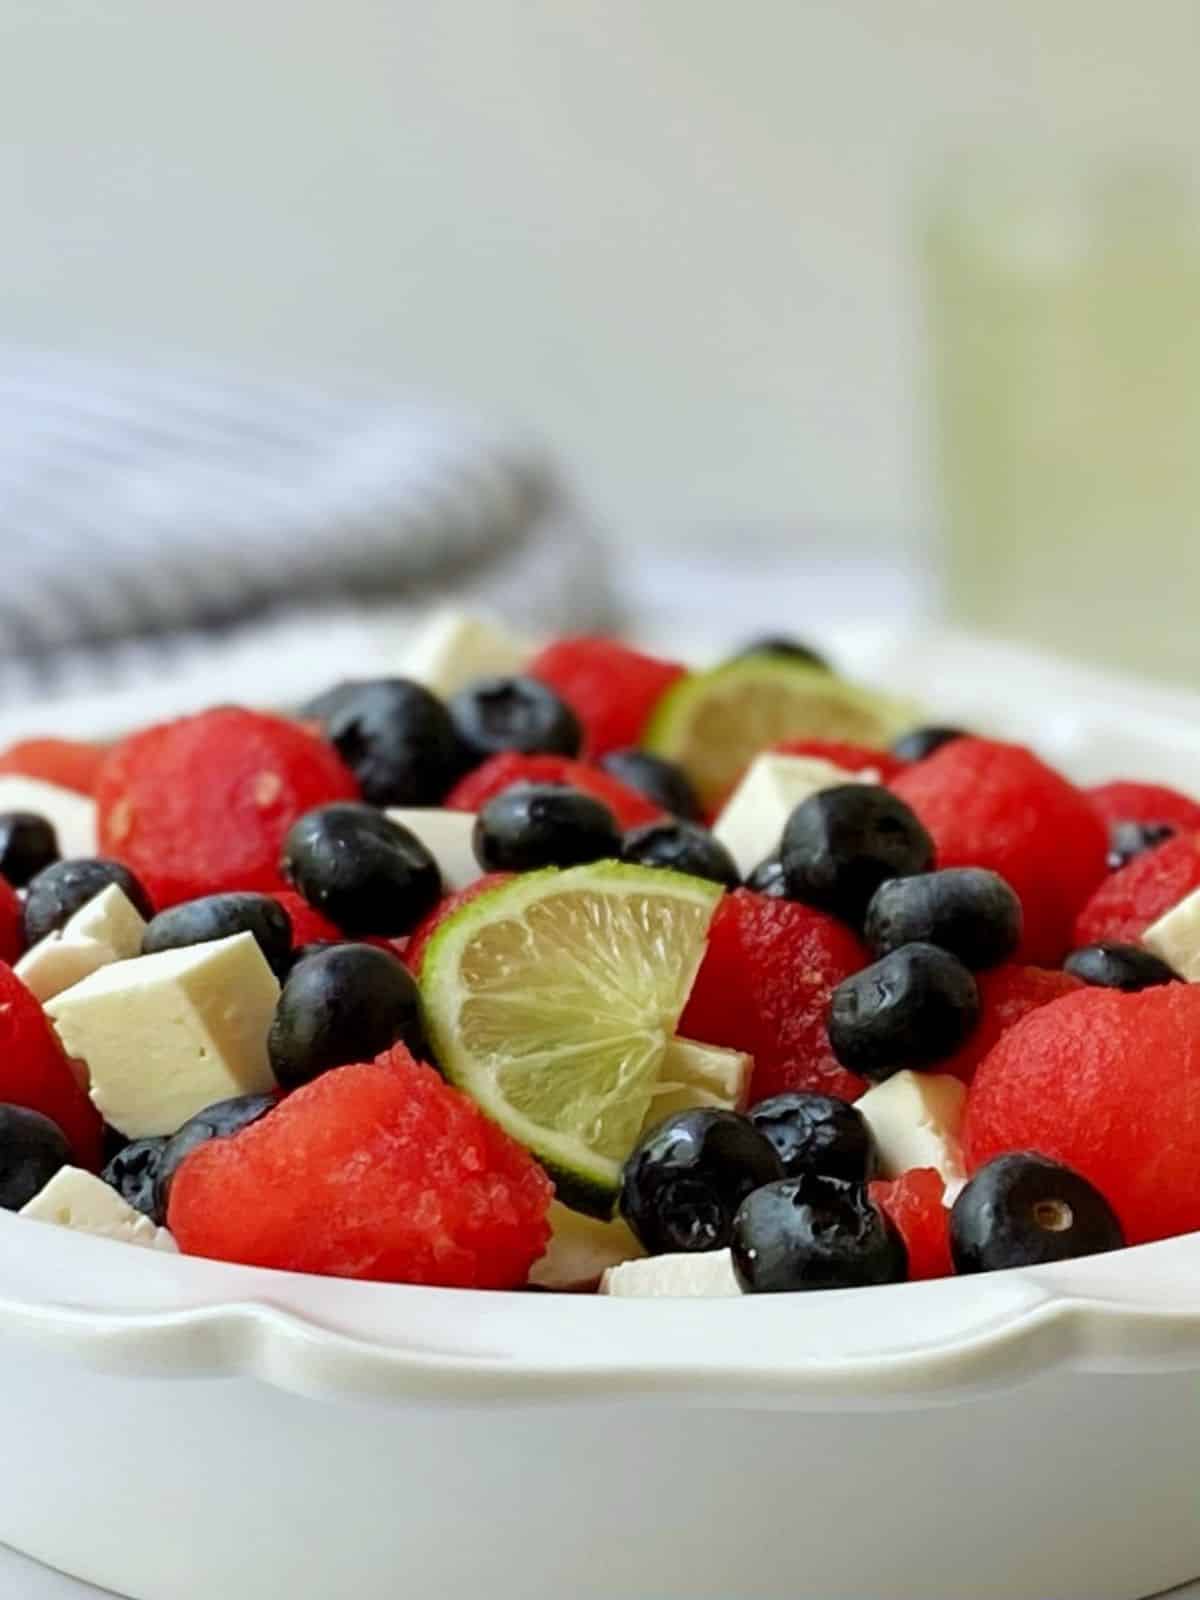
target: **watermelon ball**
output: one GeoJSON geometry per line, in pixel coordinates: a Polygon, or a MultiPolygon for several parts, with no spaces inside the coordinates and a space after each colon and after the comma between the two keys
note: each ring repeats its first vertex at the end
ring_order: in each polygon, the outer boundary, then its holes
{"type": "Polygon", "coordinates": [[[583,741],[582,725],[568,704],[543,683],[529,677],[489,677],[476,681],[457,693],[449,703],[450,718],[467,765],[478,764],[492,756],[508,751],[524,754],[546,753],[571,758],[579,756],[583,741]]]}
{"type": "Polygon", "coordinates": [[[285,835],[299,817],[316,806],[358,797],[358,784],[331,746],[292,720],[234,707],[221,707],[144,730],[114,745],[101,767],[96,784],[101,849],[136,873],[159,908],[224,890],[250,889],[268,892],[282,886],[278,860],[285,835]]]}
{"type": "Polygon", "coordinates": [[[23,905],[15,890],[6,879],[0,876],[0,961],[12,964],[18,960],[26,948],[23,917],[23,905]]]}
{"type": "MultiPolygon", "coordinates": [[[[655,708],[665,692],[686,674],[682,665],[645,654],[611,638],[578,636],[559,639],[535,656],[528,666],[529,674],[554,690],[573,710],[582,726],[587,755],[594,760],[639,743],[655,708]]],[[[643,786],[618,771],[614,774],[639,789],[643,786]]]]}
{"type": "Polygon", "coordinates": [[[1088,984],[1131,992],[1161,984],[1183,981],[1165,961],[1140,946],[1105,942],[1079,948],[1071,953],[1064,963],[1064,970],[1088,984]]]}
{"type": "Polygon", "coordinates": [[[155,914],[150,898],[143,884],[128,867],[116,860],[97,858],[77,858],[54,862],[43,870],[28,884],[23,913],[25,937],[31,946],[62,926],[80,909],[107,888],[115,886],[122,890],[142,917],[149,919],[155,914]]]}
{"type": "Polygon", "coordinates": [[[288,914],[273,896],[245,891],[207,896],[171,907],[152,918],[143,934],[142,953],[147,954],[219,940],[246,932],[253,935],[268,963],[277,976],[282,976],[290,966],[293,944],[293,928],[288,914]]]}
{"type": "Polygon", "coordinates": [[[1170,824],[1176,831],[1200,829],[1200,802],[1169,786],[1124,780],[1119,780],[1090,788],[1086,792],[1092,805],[1104,822],[1111,826],[1125,822],[1149,824],[1170,824]]]}
{"type": "Polygon", "coordinates": [[[1150,926],[1200,885],[1200,833],[1189,832],[1175,837],[1137,857],[1105,879],[1081,909],[1075,923],[1073,944],[1080,946],[1103,942],[1137,943],[1150,926]]]}
{"type": "Polygon", "coordinates": [[[0,774],[12,774],[34,778],[77,792],[90,795],[94,792],[99,771],[106,754],[105,746],[57,738],[33,738],[13,744],[0,754],[0,774]]]}
{"type": "Polygon", "coordinates": [[[892,754],[905,764],[921,762],[955,740],[968,736],[964,730],[949,725],[928,725],[911,730],[894,741],[891,750],[892,754]]]}
{"type": "Polygon", "coordinates": [[[927,831],[909,806],[888,789],[853,782],[820,790],[798,805],[785,824],[780,852],[784,882],[791,898],[820,908],[860,928],[870,899],[884,881],[929,871],[934,865],[934,846],[927,831]]]}
{"type": "Polygon", "coordinates": [[[371,1058],[400,1042],[419,1054],[425,1053],[426,1043],[419,994],[412,974],[397,955],[374,946],[345,942],[311,952],[295,962],[283,986],[268,1036],[268,1054],[277,1081],[286,1088],[294,1088],[333,1068],[371,1058]]]}
{"type": "Polygon", "coordinates": [[[13,886],[19,888],[25,887],[33,877],[59,859],[60,854],[56,830],[45,817],[32,812],[16,811],[0,814],[0,876],[13,886]]]}
{"type": "Polygon", "coordinates": [[[473,833],[473,849],[478,862],[487,872],[523,872],[551,866],[564,868],[621,855],[621,836],[610,808],[587,793],[553,784],[517,784],[486,803],[477,816],[473,833]]]}
{"type": "Polygon", "coordinates": [[[832,994],[842,980],[866,964],[867,954],[855,936],[838,921],[808,906],[739,889],[721,898],[710,926],[707,947],[678,1029],[682,1036],[749,1053],[755,1061],[749,1100],[753,1104],[787,1091],[812,1090],[853,1101],[864,1092],[864,1080],[842,1069],[834,1056],[825,1027],[832,994]]]}
{"type": "Polygon", "coordinates": [[[850,1181],[865,1182],[875,1174],[878,1153],[870,1126],[852,1103],[816,1092],[791,1092],[759,1102],[749,1113],[749,1120],[770,1140],[781,1160],[786,1177],[795,1177],[810,1171],[850,1181]]]}
{"type": "Polygon", "coordinates": [[[1162,785],[1119,780],[1087,790],[1094,808],[1108,827],[1110,844],[1108,862],[1110,870],[1116,871],[1133,859],[1181,832],[1193,832],[1200,828],[1200,803],[1172,788],[1162,785]]]}
{"type": "Polygon", "coordinates": [[[930,944],[914,943],[905,945],[843,981],[832,995],[828,1024],[829,1040],[836,1058],[846,1069],[877,1083],[901,1070],[929,1068],[955,1053],[978,1023],[980,1004],[976,981],[967,967],[948,952],[930,944]]]}
{"type": "Polygon", "coordinates": [[[1023,932],[1020,901],[1005,880],[984,868],[953,868],[886,881],[875,893],[867,909],[863,935],[868,945],[881,957],[912,942],[927,942],[947,951],[972,969],[990,968],[1013,956],[1023,932]]]}
{"type": "Polygon", "coordinates": [[[82,1086],[39,1002],[6,964],[0,963],[0,1102],[39,1112],[57,1125],[70,1143],[75,1164],[93,1171],[100,1170],[103,1138],[103,1121],[82,1086]]]}
{"type": "Polygon", "coordinates": [[[1122,1248],[1125,1242],[1119,1223],[1106,1199],[1092,1184],[1069,1168],[1033,1152],[1016,1152],[998,1156],[980,1168],[955,1201],[950,1218],[950,1248],[955,1270],[960,1275],[1017,1267],[1043,1265],[1122,1248]]]}
{"type": "Polygon", "coordinates": [[[371,807],[359,804],[335,804],[312,810],[295,821],[284,840],[281,864],[284,875],[316,909],[348,933],[393,937],[406,934],[440,898],[443,880],[436,859],[415,833],[371,807]]]}
{"type": "Polygon", "coordinates": [[[734,1219],[743,1200],[755,1190],[784,1176],[782,1164],[771,1141],[749,1120],[728,1109],[707,1107],[681,1111],[665,1119],[644,1136],[625,1162],[622,1172],[619,1203],[620,1214],[649,1254],[707,1251],[725,1248],[730,1242],[734,1219]]]}
{"type": "Polygon", "coordinates": [[[706,827],[676,819],[663,819],[626,832],[621,845],[620,858],[628,863],[671,870],[716,882],[730,888],[738,887],[741,880],[737,865],[726,848],[706,827]]]}
{"type": "Polygon", "coordinates": [[[1065,971],[1013,964],[1007,964],[975,974],[980,1002],[980,1017],[977,1025],[958,1051],[938,1064],[938,1072],[952,1074],[969,1085],[979,1064],[1003,1035],[1029,1013],[1083,987],[1082,979],[1065,971]]]}
{"type": "Polygon", "coordinates": [[[731,1243],[732,1264],[736,1278],[746,1293],[771,1293],[866,1287],[904,1281],[908,1275],[908,1256],[902,1236],[889,1218],[871,1199],[865,1186],[813,1173],[759,1187],[742,1205],[735,1220],[731,1243]]]}
{"type": "Polygon", "coordinates": [[[589,794],[607,805],[621,828],[629,828],[661,818],[663,810],[627,784],[587,763],[554,756],[527,756],[510,752],[492,758],[463,779],[447,796],[445,804],[448,809],[478,813],[488,801],[519,783],[556,784],[589,794]]]}
{"type": "Polygon", "coordinates": [[[1130,994],[1109,988],[1086,987],[1032,1013],[1005,1034],[979,1067],[969,1092],[961,1137],[968,1170],[973,1173],[1000,1154],[1029,1150],[1070,1167],[1107,1197],[1131,1245],[1200,1229],[1200,1012],[1200,985],[1169,984],[1130,994]]]}
{"type": "Polygon", "coordinates": [[[18,1212],[40,1192],[61,1169],[70,1163],[71,1149],[61,1129],[46,1116],[18,1105],[0,1104],[0,1208],[18,1212]]]}
{"type": "Polygon", "coordinates": [[[934,1169],[914,1168],[891,1180],[876,1180],[869,1185],[870,1197],[890,1219],[903,1239],[908,1253],[910,1281],[918,1281],[950,1276],[953,1272],[949,1236],[949,1212],[944,1204],[945,1186],[941,1175],[934,1169]]]}
{"type": "Polygon", "coordinates": [[[599,768],[648,799],[654,806],[685,821],[700,821],[701,807],[693,785],[681,767],[665,758],[634,748],[623,748],[608,752],[597,759],[599,768]]]}
{"type": "Polygon", "coordinates": [[[375,806],[435,806],[471,762],[459,739],[447,708],[430,690],[410,679],[394,678],[340,683],[308,703],[300,715],[316,724],[359,781],[363,798],[375,806]]]}
{"type": "Polygon", "coordinates": [[[910,805],[932,837],[940,867],[976,866],[987,868],[1005,879],[1023,903],[1024,932],[1019,954],[1026,961],[1054,965],[1071,948],[1074,918],[1106,872],[1107,832],[1086,795],[1023,747],[969,737],[956,739],[893,780],[893,791],[910,805]]]}
{"type": "Polygon", "coordinates": [[[267,1116],[230,1138],[210,1140],[187,1156],[176,1173],[169,1198],[168,1224],[182,1252],[263,1267],[360,1279],[469,1288],[520,1288],[550,1239],[548,1213],[554,1187],[524,1149],[484,1116],[475,1103],[398,1047],[373,1063],[346,1065],[297,1090],[267,1116]]]}

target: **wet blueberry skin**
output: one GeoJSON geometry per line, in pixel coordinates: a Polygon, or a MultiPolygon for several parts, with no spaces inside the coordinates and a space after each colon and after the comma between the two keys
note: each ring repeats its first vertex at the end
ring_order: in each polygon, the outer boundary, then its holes
{"type": "Polygon", "coordinates": [[[619,1201],[620,1212],[644,1247],[652,1254],[711,1250],[727,1246],[738,1206],[753,1190],[782,1176],[782,1164],[770,1141],[738,1113],[717,1108],[705,1108],[677,1113],[646,1134],[624,1165],[619,1201]]]}

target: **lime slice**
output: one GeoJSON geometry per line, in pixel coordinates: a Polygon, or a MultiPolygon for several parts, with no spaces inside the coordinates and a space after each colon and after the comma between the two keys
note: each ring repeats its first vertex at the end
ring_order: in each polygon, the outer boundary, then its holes
{"type": "Polygon", "coordinates": [[[442,925],[427,948],[420,983],[431,1044],[444,1073],[551,1170],[563,1202],[597,1215],[609,1216],[622,1164],[640,1135],[668,1048],[704,952],[707,929],[721,892],[719,885],[666,871],[604,862],[519,876],[465,906],[442,925]]]}
{"type": "Polygon", "coordinates": [[[642,742],[648,750],[682,765],[706,806],[718,804],[758,752],[781,739],[811,737],[882,746],[920,720],[913,705],[853,685],[823,669],[777,655],[763,654],[736,660],[711,671],[686,677],[670,689],[658,705],[642,742]]]}

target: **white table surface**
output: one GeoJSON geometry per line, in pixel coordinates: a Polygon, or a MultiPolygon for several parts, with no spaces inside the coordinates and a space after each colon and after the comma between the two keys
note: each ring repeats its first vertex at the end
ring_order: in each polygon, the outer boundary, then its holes
{"type": "MultiPolygon", "coordinates": [[[[110,1594],[50,1571],[31,1562],[0,1545],[0,1595],[18,1597],[22,1600],[90,1600],[97,1600],[110,1594]]],[[[1172,1592],[1170,1600],[1200,1600],[1200,1581],[1172,1592]]],[[[229,1595],[222,1600],[240,1600],[237,1596],[229,1595]]],[[[878,1600],[888,1600],[884,1595],[878,1600]]]]}

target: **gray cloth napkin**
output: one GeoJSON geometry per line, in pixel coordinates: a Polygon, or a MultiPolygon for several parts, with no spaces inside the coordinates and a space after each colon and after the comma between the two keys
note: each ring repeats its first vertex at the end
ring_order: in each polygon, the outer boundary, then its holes
{"type": "Polygon", "coordinates": [[[54,352],[7,349],[0,352],[0,701],[29,691],[72,693],[163,671],[226,634],[295,612],[390,607],[417,614],[446,599],[495,611],[520,624],[584,629],[612,622],[612,597],[601,543],[548,458],[529,442],[377,389],[239,381],[203,373],[138,370],[54,352]]]}

